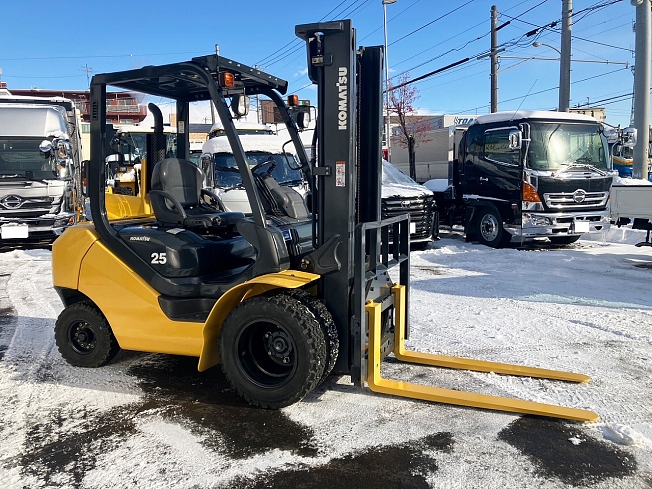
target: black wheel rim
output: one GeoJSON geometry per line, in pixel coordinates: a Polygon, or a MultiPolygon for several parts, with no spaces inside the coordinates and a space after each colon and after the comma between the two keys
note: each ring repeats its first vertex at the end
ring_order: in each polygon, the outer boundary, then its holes
{"type": "Polygon", "coordinates": [[[70,326],[68,330],[68,344],[75,352],[81,355],[87,355],[93,352],[96,346],[97,338],[93,329],[89,323],[85,321],[75,321],[70,326]]]}
{"type": "Polygon", "coordinates": [[[239,334],[235,343],[236,349],[236,362],[241,373],[257,386],[264,388],[277,388],[289,382],[296,370],[296,345],[292,337],[285,328],[273,322],[261,321],[251,323],[243,327],[239,334]]]}

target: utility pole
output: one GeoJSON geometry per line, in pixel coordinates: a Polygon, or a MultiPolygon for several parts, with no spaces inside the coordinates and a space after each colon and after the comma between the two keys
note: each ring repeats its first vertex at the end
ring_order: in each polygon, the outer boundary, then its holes
{"type": "Polygon", "coordinates": [[[90,67],[89,67],[87,63],[80,69],[83,71],[85,71],[87,78],[87,84],[89,88],[90,86],[90,74],[94,72],[94,70],[90,67]]]}
{"type": "Polygon", "coordinates": [[[572,15],[572,0],[562,0],[562,20],[561,43],[560,68],[559,102],[558,107],[558,111],[563,112],[569,112],[570,90],[571,49],[572,15]]]}
{"type": "Polygon", "coordinates": [[[498,43],[497,24],[498,13],[497,6],[493,5],[491,9],[491,73],[490,77],[491,81],[491,105],[490,112],[494,113],[498,111],[498,58],[497,47],[498,43]]]}
{"type": "Polygon", "coordinates": [[[648,167],[649,145],[650,138],[649,133],[650,90],[651,34],[651,5],[650,0],[630,0],[631,5],[635,6],[636,10],[635,53],[634,91],[636,103],[634,110],[634,126],[637,130],[637,142],[634,147],[633,158],[632,177],[636,179],[647,179],[648,167]]]}

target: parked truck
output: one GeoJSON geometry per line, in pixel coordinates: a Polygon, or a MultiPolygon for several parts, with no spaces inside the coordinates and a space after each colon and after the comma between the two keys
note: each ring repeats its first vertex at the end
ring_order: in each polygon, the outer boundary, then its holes
{"type": "Polygon", "coordinates": [[[522,241],[529,238],[546,237],[555,244],[571,244],[587,233],[602,233],[610,227],[610,220],[608,203],[613,176],[610,165],[608,144],[603,126],[592,117],[572,113],[537,111],[516,111],[479,116],[463,133],[449,168],[448,180],[431,180],[425,185],[435,192],[441,223],[450,225],[463,224],[468,239],[476,238],[480,243],[494,247],[504,246],[513,239],[522,241]]]}
{"type": "Polygon", "coordinates": [[[79,113],[72,101],[61,98],[20,97],[7,94],[0,97],[0,227],[2,240],[46,239],[53,238],[62,233],[64,229],[74,223],[82,208],[81,155],[81,138],[79,113]]]}
{"type": "Polygon", "coordinates": [[[645,241],[636,244],[636,246],[652,246],[650,238],[650,231],[652,231],[652,185],[645,185],[644,180],[638,185],[613,185],[611,191],[611,198],[610,205],[612,221],[618,226],[632,224],[633,229],[647,230],[647,235],[645,241]]]}
{"type": "MultiPolygon", "coordinates": [[[[636,244],[636,246],[652,246],[650,235],[652,228],[652,185],[646,181],[628,178],[618,178],[611,189],[610,200],[610,211],[611,221],[619,227],[631,223],[633,229],[647,230],[647,234],[645,240],[636,244]]],[[[610,137],[614,142],[614,147],[618,148],[618,152],[633,155],[633,149],[637,142],[637,130],[630,127],[622,130],[618,128],[610,137]]],[[[612,157],[616,154],[612,148],[612,157]]],[[[614,156],[614,170],[616,160],[614,156]]],[[[620,176],[622,170],[618,169],[620,176]]],[[[629,175],[631,177],[631,167],[629,175]]],[[[648,175],[652,174],[649,170],[648,175]]],[[[649,176],[648,180],[652,181],[649,176]]]]}

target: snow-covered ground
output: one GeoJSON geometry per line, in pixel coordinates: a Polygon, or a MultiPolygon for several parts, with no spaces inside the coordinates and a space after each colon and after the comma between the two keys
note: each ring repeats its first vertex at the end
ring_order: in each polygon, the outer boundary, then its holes
{"type": "Polygon", "coordinates": [[[195,359],[123,351],[110,365],[99,369],[71,368],[61,359],[54,344],[53,325],[62,305],[51,286],[49,250],[0,252],[0,487],[10,489],[28,487],[148,488],[153,487],[195,488],[232,487],[563,488],[567,487],[640,488],[652,486],[652,259],[652,247],[634,247],[646,234],[614,228],[605,239],[585,240],[564,248],[541,246],[495,250],[464,241],[459,234],[450,233],[424,251],[412,252],[411,327],[410,349],[580,372],[591,375],[591,383],[578,384],[386,363],[383,374],[402,380],[595,410],[601,416],[599,422],[584,424],[386,397],[356,390],[345,377],[329,379],[304,401],[278,412],[251,408],[235,397],[217,368],[198,374],[195,359]]]}

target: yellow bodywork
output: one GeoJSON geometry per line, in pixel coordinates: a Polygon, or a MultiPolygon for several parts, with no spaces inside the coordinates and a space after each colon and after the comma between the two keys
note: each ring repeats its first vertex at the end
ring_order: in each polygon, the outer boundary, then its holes
{"type": "Polygon", "coordinates": [[[105,201],[107,216],[109,220],[116,220],[128,218],[143,217],[150,217],[154,215],[153,210],[150,203],[149,196],[125,195],[113,193],[110,187],[105,195],[105,201]]]}
{"type": "MultiPolygon", "coordinates": [[[[368,315],[369,333],[367,383],[370,389],[375,392],[429,401],[504,411],[546,416],[583,421],[597,421],[598,415],[591,411],[583,410],[515,399],[420,385],[382,378],[380,368],[382,359],[381,352],[382,337],[381,324],[381,303],[370,302],[365,306],[368,315]]],[[[581,374],[477,360],[413,352],[406,350],[404,345],[405,331],[405,286],[397,285],[391,289],[394,295],[396,320],[394,336],[394,356],[401,361],[425,365],[513,375],[527,376],[575,382],[588,382],[590,378],[581,374]]]]}
{"type": "Polygon", "coordinates": [[[121,348],[129,350],[184,355],[200,357],[199,367],[202,371],[216,364],[219,360],[217,339],[223,320],[234,307],[243,300],[274,288],[295,288],[303,286],[318,279],[318,275],[291,270],[260,276],[232,288],[215,303],[205,323],[176,321],[169,319],[162,311],[158,301],[159,293],[104,246],[91,223],[77,225],[67,230],[53,244],[53,283],[55,287],[77,290],[93,301],[106,317],[121,348]]]}

